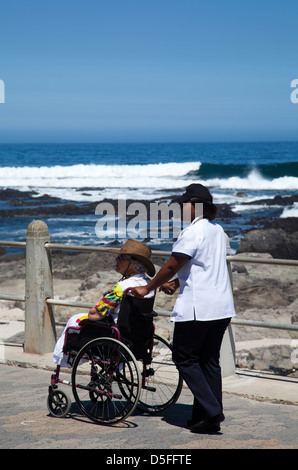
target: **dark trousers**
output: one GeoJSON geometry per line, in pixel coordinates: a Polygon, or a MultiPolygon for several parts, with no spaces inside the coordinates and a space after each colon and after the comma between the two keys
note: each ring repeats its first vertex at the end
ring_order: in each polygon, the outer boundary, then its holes
{"type": "Polygon", "coordinates": [[[208,321],[199,321],[175,322],[173,342],[173,360],[189,388],[194,396],[194,404],[192,414],[192,420],[197,421],[205,418],[209,418],[221,413],[223,409],[222,402],[222,383],[220,363],[219,362],[221,345],[224,333],[230,322],[230,318],[218,320],[208,321]]]}

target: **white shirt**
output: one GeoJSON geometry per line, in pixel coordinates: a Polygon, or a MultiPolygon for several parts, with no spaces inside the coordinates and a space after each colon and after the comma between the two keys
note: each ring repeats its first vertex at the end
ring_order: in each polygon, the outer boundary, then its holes
{"type": "Polygon", "coordinates": [[[221,226],[207,219],[196,218],[188,227],[181,232],[172,249],[172,254],[188,258],[189,262],[184,265],[177,273],[180,285],[180,291],[175,304],[171,317],[171,321],[186,321],[197,320],[202,321],[222,319],[235,316],[232,293],[226,259],[227,245],[227,241],[226,236],[221,226]]]}

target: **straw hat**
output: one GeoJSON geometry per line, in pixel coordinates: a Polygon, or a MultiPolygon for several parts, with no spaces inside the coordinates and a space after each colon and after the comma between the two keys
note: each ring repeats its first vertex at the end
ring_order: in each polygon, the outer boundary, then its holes
{"type": "Polygon", "coordinates": [[[118,254],[127,254],[140,261],[148,268],[148,275],[152,278],[155,274],[155,268],[153,264],[150,260],[151,254],[151,249],[145,244],[136,240],[128,239],[124,244],[120,249],[121,250],[115,249],[109,249],[108,252],[118,254]]]}

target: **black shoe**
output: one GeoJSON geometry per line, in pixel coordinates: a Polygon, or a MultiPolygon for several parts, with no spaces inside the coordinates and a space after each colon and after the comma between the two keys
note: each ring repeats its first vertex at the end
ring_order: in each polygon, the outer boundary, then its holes
{"type": "MultiPolygon", "coordinates": [[[[191,427],[192,426],[198,422],[199,420],[200,419],[196,419],[192,418],[192,419],[187,420],[187,426],[191,427]]],[[[215,416],[220,418],[217,419],[218,423],[219,423],[225,420],[225,417],[223,413],[220,414],[215,416]]]]}
{"type": "MultiPolygon", "coordinates": [[[[219,424],[215,424],[209,427],[207,432],[214,433],[220,432],[221,429],[219,424]]],[[[192,420],[187,420],[187,426],[191,428],[193,426],[196,422],[192,420]]],[[[194,431],[191,429],[191,432],[196,432],[198,431],[194,431]]],[[[203,431],[200,432],[204,433],[203,432],[203,431]]]]}
{"type": "Polygon", "coordinates": [[[198,433],[214,432],[218,432],[220,431],[220,427],[219,423],[223,421],[224,421],[225,418],[222,412],[214,417],[202,420],[195,423],[194,424],[192,420],[187,421],[190,425],[190,428],[191,432],[198,433]]]}
{"type": "Polygon", "coordinates": [[[195,424],[196,421],[192,419],[188,419],[186,423],[188,427],[190,427],[194,424],[195,424]]]}

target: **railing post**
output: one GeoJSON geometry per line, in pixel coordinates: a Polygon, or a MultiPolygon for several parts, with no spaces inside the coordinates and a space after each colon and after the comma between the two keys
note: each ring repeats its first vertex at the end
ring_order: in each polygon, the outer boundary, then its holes
{"type": "MultiPolygon", "coordinates": [[[[234,331],[234,327],[230,324],[227,329],[224,336],[221,348],[221,352],[220,357],[221,364],[222,376],[225,377],[235,374],[235,348],[234,331]]],[[[227,265],[229,278],[231,291],[233,292],[232,272],[230,263],[228,260],[227,265]]],[[[227,242],[227,254],[230,255],[230,250],[231,252],[229,238],[226,234],[227,242]]]]}
{"type": "Polygon", "coordinates": [[[56,334],[55,323],[52,311],[51,306],[46,303],[46,298],[53,298],[53,284],[50,255],[45,247],[45,243],[50,241],[48,227],[43,221],[35,220],[29,224],[27,232],[26,251],[26,272],[25,295],[25,342],[24,346],[25,352],[32,353],[43,354],[53,351],[56,340],[56,334]]]}

